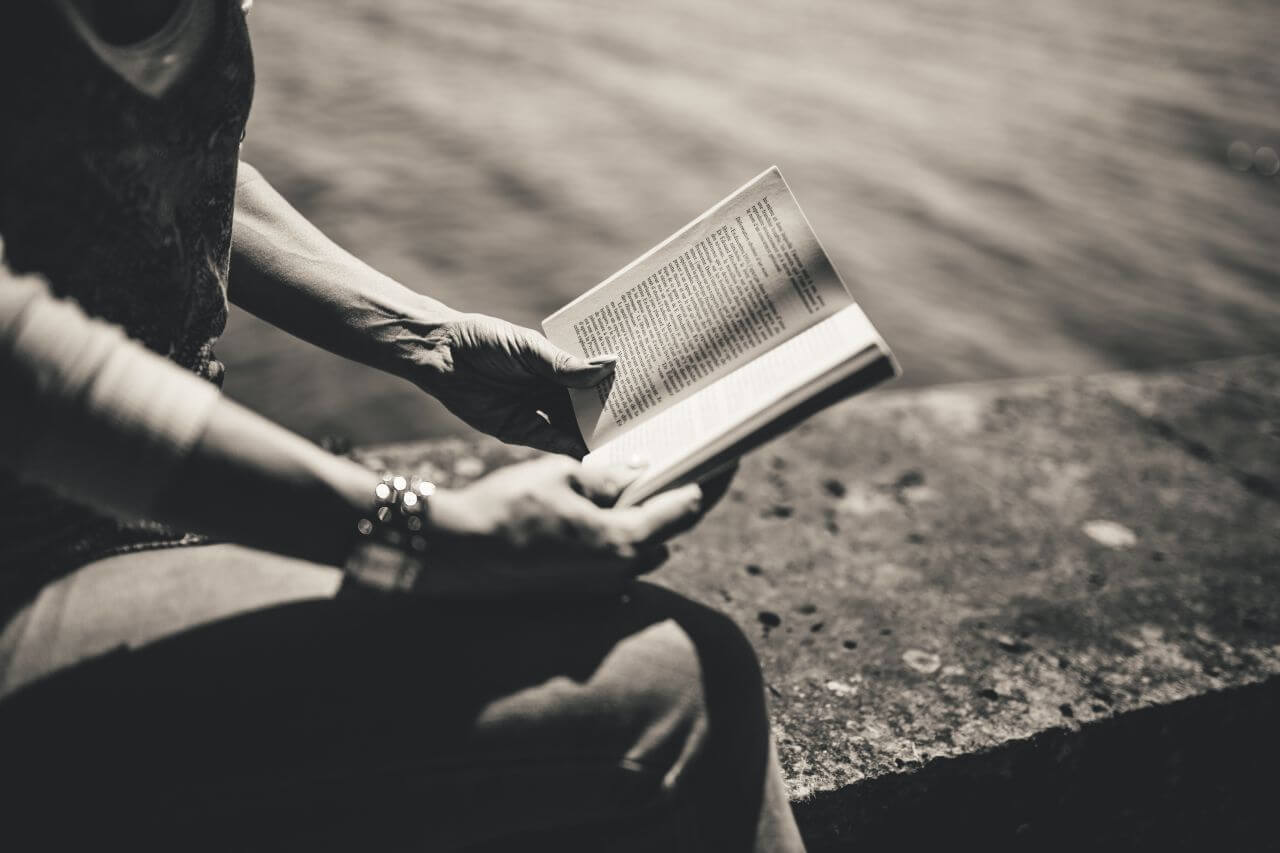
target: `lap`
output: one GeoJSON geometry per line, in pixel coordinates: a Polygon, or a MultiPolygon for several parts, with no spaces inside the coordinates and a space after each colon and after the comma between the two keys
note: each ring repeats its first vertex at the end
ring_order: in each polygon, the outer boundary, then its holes
{"type": "Polygon", "coordinates": [[[10,669],[42,676],[0,702],[0,737],[13,756],[9,778],[30,793],[43,790],[98,800],[148,802],[151,815],[246,813],[270,802],[277,823],[290,808],[300,809],[296,824],[335,827],[335,816],[357,801],[364,838],[370,821],[402,826],[405,813],[421,816],[425,836],[439,842],[481,839],[498,802],[505,822],[533,832],[582,815],[603,819],[660,805],[705,742],[709,708],[752,727],[764,721],[750,696],[760,690],[750,649],[726,618],[657,587],[638,583],[625,598],[461,604],[342,589],[334,571],[225,545],[113,558],[84,568],[42,597],[29,614],[10,669]]]}
{"type": "Polygon", "coordinates": [[[289,602],[332,598],[341,586],[342,574],[335,568],[232,545],[223,544],[194,547],[157,549],[99,559],[46,586],[35,600],[15,617],[0,638],[0,659],[9,663],[0,673],[0,698],[27,683],[115,650],[137,648],[197,626],[242,613],[289,602]]]}

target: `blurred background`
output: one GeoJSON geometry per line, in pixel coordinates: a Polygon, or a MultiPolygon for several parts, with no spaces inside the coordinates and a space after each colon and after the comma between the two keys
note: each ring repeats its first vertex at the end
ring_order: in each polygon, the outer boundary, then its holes
{"type": "MultiPolygon", "coordinates": [[[[543,317],[631,260],[772,163],[780,166],[845,280],[903,361],[903,385],[1150,367],[1280,349],[1280,16],[1274,2],[1163,0],[861,0],[671,0],[585,3],[562,0],[261,0],[251,16],[259,86],[243,154],[332,237],[385,272],[462,310],[485,312],[536,328],[543,317]]],[[[231,395],[312,438],[338,436],[365,443],[464,432],[464,428],[411,385],[315,350],[237,311],[219,348],[231,395]]]]}

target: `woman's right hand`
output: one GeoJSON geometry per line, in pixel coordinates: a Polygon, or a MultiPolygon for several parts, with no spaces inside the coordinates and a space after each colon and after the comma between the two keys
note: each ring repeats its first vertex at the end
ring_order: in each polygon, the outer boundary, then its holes
{"type": "Polygon", "coordinates": [[[607,593],[621,590],[628,579],[658,567],[668,556],[663,541],[693,525],[704,512],[702,489],[696,483],[656,495],[639,506],[613,508],[621,491],[643,471],[643,466],[594,470],[564,456],[552,456],[503,468],[460,490],[439,490],[429,501],[431,526],[425,570],[418,575],[417,589],[423,593],[469,597],[498,597],[539,592],[607,593]]]}

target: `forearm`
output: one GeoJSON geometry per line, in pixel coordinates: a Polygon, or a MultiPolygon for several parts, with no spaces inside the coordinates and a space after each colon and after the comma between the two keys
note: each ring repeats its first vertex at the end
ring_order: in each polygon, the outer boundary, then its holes
{"type": "Polygon", "coordinates": [[[0,423],[0,466],[100,511],[126,518],[147,518],[179,528],[323,562],[341,563],[359,512],[367,507],[377,476],[353,462],[332,455],[222,397],[213,386],[124,337],[118,328],[89,318],[72,303],[53,299],[32,281],[0,281],[0,400],[6,412],[0,423]]]}
{"type": "Polygon", "coordinates": [[[341,565],[347,554],[361,512],[367,512],[379,476],[353,461],[334,455],[223,397],[214,407],[202,435],[155,503],[154,518],[179,529],[197,531],[222,539],[332,565],[341,565]]]}
{"type": "Polygon", "coordinates": [[[440,323],[457,314],[442,303],[407,288],[375,270],[338,246],[288,203],[251,165],[241,162],[234,221],[230,297],[233,302],[261,318],[301,338],[337,354],[406,377],[423,358],[430,358],[440,323]]]}

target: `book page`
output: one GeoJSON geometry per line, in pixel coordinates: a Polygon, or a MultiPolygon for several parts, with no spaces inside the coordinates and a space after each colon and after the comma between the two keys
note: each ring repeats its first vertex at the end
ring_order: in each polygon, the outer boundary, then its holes
{"type": "Polygon", "coordinates": [[[613,352],[619,358],[614,376],[596,388],[569,391],[586,446],[594,450],[640,425],[853,302],[776,167],[772,167],[649,252],[544,321],[544,331],[554,344],[584,358],[613,352]]]}
{"type": "Polygon", "coordinates": [[[614,438],[584,458],[586,466],[607,466],[640,456],[650,463],[642,478],[629,488],[629,502],[664,486],[673,469],[699,459],[700,452],[715,445],[731,443],[745,433],[763,426],[765,421],[782,416],[778,405],[788,399],[803,400],[812,386],[828,377],[835,377],[845,367],[853,369],[883,358],[892,361],[890,351],[856,303],[843,309],[658,414],[636,428],[614,438]]]}

